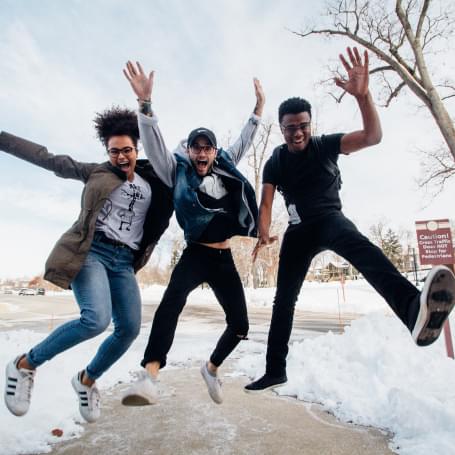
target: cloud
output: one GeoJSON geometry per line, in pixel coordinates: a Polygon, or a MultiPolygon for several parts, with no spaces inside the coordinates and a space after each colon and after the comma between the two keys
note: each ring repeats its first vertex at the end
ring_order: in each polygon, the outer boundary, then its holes
{"type": "Polygon", "coordinates": [[[37,275],[43,272],[46,259],[54,244],[61,234],[52,224],[47,223],[43,224],[34,220],[28,223],[10,221],[9,222],[0,224],[1,249],[0,272],[0,278],[11,278],[25,276],[32,276],[37,275]]]}
{"type": "Polygon", "coordinates": [[[80,79],[77,72],[70,67],[63,65],[59,58],[40,45],[30,28],[23,21],[14,21],[3,31],[0,43],[0,77],[4,83],[0,98],[2,108],[0,119],[3,128],[45,144],[57,150],[65,150],[76,155],[80,159],[89,159],[93,153],[95,143],[91,120],[95,111],[102,103],[93,85],[86,85],[80,79]]]}
{"type": "MultiPolygon", "coordinates": [[[[26,217],[27,220],[39,221],[57,225],[68,224],[76,219],[79,212],[80,206],[79,199],[68,197],[67,193],[56,186],[52,191],[44,191],[37,189],[29,189],[17,186],[14,188],[3,188],[0,194],[0,207],[9,207],[8,213],[10,218],[21,218],[26,217]]],[[[4,222],[7,220],[3,217],[4,222]]]]}
{"type": "MultiPolygon", "coordinates": [[[[122,1],[62,2],[44,0],[38,4],[7,1],[0,18],[0,104],[0,128],[45,145],[53,153],[66,153],[81,161],[100,161],[105,159],[104,150],[96,140],[91,122],[95,113],[114,103],[135,107],[135,97],[120,70],[127,59],[140,60],[145,68],[157,70],[152,102],[167,144],[170,150],[196,126],[204,125],[213,129],[220,138],[235,138],[252,110],[255,102],[252,77],[259,77],[265,89],[267,101],[264,116],[275,119],[278,103],[291,96],[304,96],[312,102],[320,132],[351,131],[361,127],[361,119],[356,102],[347,98],[340,106],[332,103],[317,82],[326,77],[325,67],[345,46],[345,40],[300,39],[286,29],[300,30],[303,23],[311,20],[320,21],[321,2],[294,0],[286,2],[252,1],[183,2],[179,0],[136,1],[132,6],[122,1]]],[[[426,147],[440,141],[440,135],[432,119],[416,109],[411,97],[404,96],[391,110],[379,109],[384,128],[384,139],[381,145],[340,160],[344,183],[343,193],[347,212],[362,225],[371,224],[384,214],[399,224],[412,225],[414,218],[450,216],[452,186],[426,210],[420,208],[422,195],[415,189],[414,180],[418,173],[418,156],[408,152],[418,147],[426,147]]],[[[0,155],[3,174],[0,189],[2,213],[0,247],[2,269],[8,271],[8,262],[21,261],[23,270],[35,270],[44,260],[54,241],[77,216],[81,188],[79,184],[55,182],[56,177],[0,155]],[[36,264],[27,259],[34,244],[38,244],[36,264]]],[[[455,60],[451,49],[444,58],[447,63],[455,60]]]]}

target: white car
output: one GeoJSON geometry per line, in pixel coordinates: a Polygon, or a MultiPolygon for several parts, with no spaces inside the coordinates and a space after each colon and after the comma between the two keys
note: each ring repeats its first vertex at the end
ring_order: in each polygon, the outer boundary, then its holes
{"type": "Polygon", "coordinates": [[[23,288],[19,291],[18,295],[36,295],[36,294],[35,290],[28,288],[23,288]]]}

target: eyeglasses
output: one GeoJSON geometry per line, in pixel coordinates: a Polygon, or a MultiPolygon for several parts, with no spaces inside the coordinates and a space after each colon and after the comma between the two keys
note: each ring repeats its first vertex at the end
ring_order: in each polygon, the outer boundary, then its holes
{"type": "Polygon", "coordinates": [[[190,148],[193,153],[197,155],[201,153],[202,152],[210,153],[216,149],[211,145],[201,145],[195,144],[190,147],[190,148]]]}
{"type": "Polygon", "coordinates": [[[311,122],[305,122],[298,125],[291,125],[285,126],[287,125],[281,125],[281,130],[282,128],[283,133],[292,134],[293,134],[300,130],[304,132],[310,129],[311,127],[311,122]]]}
{"type": "Polygon", "coordinates": [[[108,149],[109,156],[110,155],[114,157],[117,156],[121,153],[124,155],[128,155],[134,151],[135,150],[137,150],[133,147],[128,146],[120,149],[116,148],[114,148],[108,149]]]}

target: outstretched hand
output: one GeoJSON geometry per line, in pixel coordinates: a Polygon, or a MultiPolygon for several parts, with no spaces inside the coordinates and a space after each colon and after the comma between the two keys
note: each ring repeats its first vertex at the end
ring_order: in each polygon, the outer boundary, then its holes
{"type": "Polygon", "coordinates": [[[364,51],[364,62],[362,63],[361,57],[357,48],[355,46],[352,51],[348,46],[347,51],[350,61],[350,65],[342,54],[339,55],[340,60],[347,72],[348,79],[340,78],[335,78],[336,85],[355,97],[367,95],[369,84],[369,60],[367,51],[364,51]]]}
{"type": "Polygon", "coordinates": [[[255,92],[256,98],[256,105],[254,111],[255,115],[261,116],[263,111],[263,109],[265,102],[265,95],[262,86],[260,82],[257,78],[253,78],[255,92]]]}
{"type": "Polygon", "coordinates": [[[151,71],[147,77],[138,61],[135,66],[131,61],[128,61],[126,65],[126,69],[123,69],[123,72],[128,81],[129,81],[132,88],[139,100],[150,100],[152,92],[153,86],[154,75],[154,71],[151,71]]]}
{"type": "Polygon", "coordinates": [[[257,242],[252,252],[253,263],[255,262],[259,252],[263,247],[270,247],[274,242],[278,240],[278,236],[274,236],[270,237],[259,237],[257,242]]]}

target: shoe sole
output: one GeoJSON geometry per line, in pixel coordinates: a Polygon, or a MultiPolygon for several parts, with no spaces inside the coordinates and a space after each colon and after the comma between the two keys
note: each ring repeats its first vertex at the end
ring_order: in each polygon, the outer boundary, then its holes
{"type": "Polygon", "coordinates": [[[259,394],[275,388],[277,388],[287,383],[287,381],[285,381],[283,382],[269,386],[265,388],[256,390],[246,389],[248,388],[244,387],[244,392],[252,394],[259,394]]]}
{"type": "Polygon", "coordinates": [[[418,346],[427,346],[433,343],[439,337],[445,322],[455,305],[455,277],[449,269],[443,266],[433,267],[426,279],[428,285],[424,286],[420,299],[421,310],[420,309],[416,324],[412,332],[412,336],[418,346]]]}
{"type": "Polygon", "coordinates": [[[134,407],[135,406],[144,406],[156,404],[156,401],[153,401],[144,397],[140,395],[130,395],[123,397],[121,401],[122,405],[134,407]]]}

